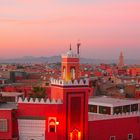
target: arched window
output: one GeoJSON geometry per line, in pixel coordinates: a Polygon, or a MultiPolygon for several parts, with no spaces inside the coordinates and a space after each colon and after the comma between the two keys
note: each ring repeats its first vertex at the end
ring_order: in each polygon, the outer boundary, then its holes
{"type": "Polygon", "coordinates": [[[48,124],[48,132],[55,133],[56,131],[56,117],[49,117],[48,124]]]}
{"type": "Polygon", "coordinates": [[[74,129],[70,134],[70,140],[81,140],[81,133],[78,129],[74,129]]]}
{"type": "Polygon", "coordinates": [[[67,78],[66,77],[66,69],[67,68],[63,67],[63,79],[67,78]]]}
{"type": "Polygon", "coordinates": [[[71,79],[75,79],[76,75],[76,72],[75,68],[71,68],[71,79]]]}

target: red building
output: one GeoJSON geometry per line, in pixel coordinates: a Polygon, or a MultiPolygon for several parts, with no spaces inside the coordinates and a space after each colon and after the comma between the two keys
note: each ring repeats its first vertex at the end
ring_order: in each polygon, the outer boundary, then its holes
{"type": "Polygon", "coordinates": [[[133,76],[140,76],[140,67],[131,67],[127,69],[127,71],[128,75],[133,76]]]}
{"type": "Polygon", "coordinates": [[[100,97],[92,98],[89,100],[89,117],[88,121],[89,127],[88,125],[89,135],[89,140],[95,139],[96,140],[139,140],[140,138],[140,110],[139,112],[140,104],[140,100],[128,99],[121,99],[105,97],[104,95],[104,97],[100,97]]]}
{"type": "Polygon", "coordinates": [[[15,113],[15,111],[17,108],[15,103],[1,103],[0,106],[0,140],[15,140],[13,139],[17,138],[17,137],[16,133],[17,134],[15,130],[16,123],[16,119],[14,115],[15,113]]]}

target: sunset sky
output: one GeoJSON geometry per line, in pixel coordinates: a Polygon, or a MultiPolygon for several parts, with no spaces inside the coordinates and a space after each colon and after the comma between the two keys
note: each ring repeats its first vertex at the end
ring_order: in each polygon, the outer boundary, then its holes
{"type": "Polygon", "coordinates": [[[114,59],[118,58],[120,51],[124,52],[125,57],[135,59],[140,59],[140,0],[0,0],[0,58],[12,58],[26,56],[49,56],[58,55],[63,53],[67,51],[71,42],[73,49],[77,48],[76,47],[77,40],[80,40],[82,44],[81,49],[81,53],[82,57],[109,59],[114,59]]]}

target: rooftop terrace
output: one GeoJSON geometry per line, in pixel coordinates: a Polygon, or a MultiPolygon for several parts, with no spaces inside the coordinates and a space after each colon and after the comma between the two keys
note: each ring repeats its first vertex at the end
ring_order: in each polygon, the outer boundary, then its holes
{"type": "Polygon", "coordinates": [[[140,104],[140,100],[132,99],[125,99],[127,98],[123,99],[117,98],[113,98],[105,96],[102,96],[98,97],[90,98],[88,104],[93,105],[107,106],[110,107],[123,106],[133,104],[140,104]]]}
{"type": "Polygon", "coordinates": [[[88,121],[94,121],[103,120],[118,119],[125,118],[136,117],[140,117],[140,112],[130,112],[132,113],[127,113],[112,115],[101,114],[97,114],[95,113],[96,114],[90,113],[88,115],[88,121]]]}

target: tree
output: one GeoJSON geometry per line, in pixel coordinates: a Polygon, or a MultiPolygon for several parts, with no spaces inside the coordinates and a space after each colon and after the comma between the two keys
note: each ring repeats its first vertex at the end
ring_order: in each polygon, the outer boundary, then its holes
{"type": "Polygon", "coordinates": [[[33,88],[30,94],[29,93],[29,97],[34,98],[46,98],[45,88],[41,87],[33,87],[33,88]]]}

